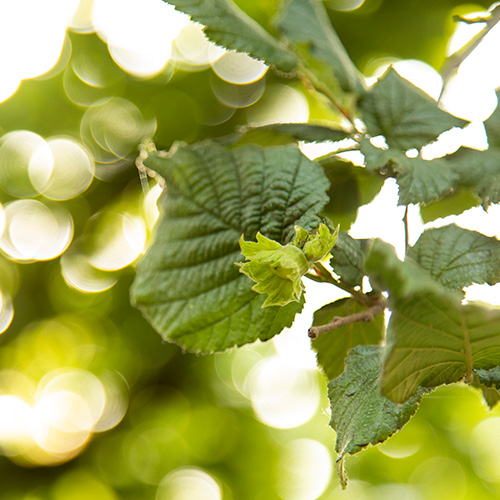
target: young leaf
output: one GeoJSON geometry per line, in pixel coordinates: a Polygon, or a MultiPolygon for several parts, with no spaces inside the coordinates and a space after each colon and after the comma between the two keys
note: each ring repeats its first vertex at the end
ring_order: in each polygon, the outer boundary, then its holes
{"type": "Polygon", "coordinates": [[[500,310],[472,304],[461,305],[457,294],[441,286],[412,261],[400,262],[387,245],[375,241],[365,265],[372,279],[384,284],[390,295],[389,306],[392,312],[387,332],[387,352],[385,357],[381,384],[382,394],[397,403],[402,403],[417,394],[420,387],[431,388],[464,380],[470,384],[473,379],[473,369],[490,369],[500,364],[500,310]],[[384,269],[379,266],[383,261],[384,269]]]}
{"type": "MultiPolygon", "coordinates": [[[[375,445],[386,440],[405,425],[416,411],[424,391],[420,390],[417,394],[401,406],[380,395],[379,388],[379,379],[381,366],[382,348],[378,346],[358,346],[351,350],[346,358],[345,371],[338,377],[328,384],[328,392],[331,405],[331,420],[330,424],[337,433],[335,448],[338,454],[337,462],[342,464],[346,454],[354,454],[371,444],[375,445]]],[[[341,478],[343,485],[347,484],[346,477],[341,478]]]]}
{"type": "Polygon", "coordinates": [[[310,142],[339,141],[350,137],[351,133],[341,127],[336,128],[328,126],[305,123],[279,123],[259,127],[245,126],[241,127],[237,132],[228,136],[221,138],[217,141],[226,146],[252,144],[257,144],[263,146],[280,145],[284,145],[300,141],[310,142]]]}
{"type": "Polygon", "coordinates": [[[351,237],[345,232],[340,232],[338,240],[329,265],[331,265],[336,274],[340,276],[342,282],[350,286],[360,286],[365,275],[363,261],[367,253],[369,240],[363,239],[355,239],[351,237]]]}
{"type": "Polygon", "coordinates": [[[413,248],[409,249],[408,256],[412,258],[422,267],[428,271],[437,280],[446,287],[460,289],[473,283],[487,283],[492,285],[500,281],[500,242],[495,238],[489,237],[477,232],[467,230],[453,224],[443,227],[425,230],[413,248]]]}
{"type": "Polygon", "coordinates": [[[330,23],[327,12],[321,2],[317,0],[287,0],[277,21],[277,25],[297,52],[302,60],[305,67],[311,70],[320,82],[324,82],[331,90],[337,90],[339,85],[346,92],[352,92],[359,95],[365,92],[364,80],[349,57],[345,49],[330,23]]]}
{"type": "MultiPolygon", "coordinates": [[[[370,322],[355,322],[337,329],[331,332],[322,334],[312,340],[312,346],[317,353],[317,363],[323,369],[329,380],[336,378],[344,371],[344,360],[349,350],[358,345],[376,345],[382,340],[385,328],[383,315],[379,314],[370,322]]],[[[348,316],[365,310],[367,306],[363,306],[351,298],[343,298],[332,303],[325,305],[314,313],[313,326],[328,324],[335,316],[348,316]]]]}
{"type": "Polygon", "coordinates": [[[453,116],[438,108],[437,103],[427,94],[403,78],[391,67],[384,74],[363,99],[361,106],[362,118],[366,125],[368,133],[373,137],[380,135],[384,136],[388,145],[404,151],[413,148],[419,148],[437,138],[441,133],[454,127],[463,127],[467,122],[453,116]]]}
{"type": "Polygon", "coordinates": [[[297,64],[295,56],[278,40],[271,35],[261,26],[244,12],[231,0],[163,0],[174,6],[178,10],[190,15],[192,19],[204,25],[204,31],[208,38],[214,42],[227,48],[246,53],[271,65],[285,72],[290,72],[294,70],[297,64]]]}
{"type": "Polygon", "coordinates": [[[154,242],[139,264],[132,292],[132,299],[151,323],[163,337],[193,351],[209,352],[273,337],[292,322],[303,303],[292,303],[286,306],[262,308],[265,298],[252,290],[252,280],[240,273],[235,263],[243,260],[239,246],[240,235],[252,241],[259,231],[267,237],[285,244],[293,238],[295,223],[309,230],[317,227],[320,221],[317,214],[327,200],[328,182],[320,166],[309,160],[294,146],[263,148],[251,146],[228,150],[216,143],[206,141],[194,145],[176,147],[169,153],[151,153],[144,163],[147,168],[158,173],[166,182],[166,189],[159,199],[160,218],[157,223],[154,242]]]}

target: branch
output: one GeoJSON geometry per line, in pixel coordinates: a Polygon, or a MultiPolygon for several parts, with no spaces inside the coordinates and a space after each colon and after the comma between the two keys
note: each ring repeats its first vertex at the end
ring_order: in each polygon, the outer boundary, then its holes
{"type": "Polygon", "coordinates": [[[450,56],[445,62],[441,70],[441,75],[443,79],[443,86],[438,101],[440,100],[444,92],[447,82],[452,74],[475,49],[482,41],[487,34],[500,20],[500,5],[497,5],[491,12],[489,18],[481,18],[480,22],[485,23],[485,27],[466,44],[460,49],[450,56]]]}
{"type": "Polygon", "coordinates": [[[381,298],[373,305],[364,311],[343,317],[334,317],[330,323],[323,325],[309,327],[308,336],[312,339],[317,338],[320,334],[328,332],[346,325],[358,322],[371,322],[379,314],[384,311],[386,304],[385,300],[381,298]]]}

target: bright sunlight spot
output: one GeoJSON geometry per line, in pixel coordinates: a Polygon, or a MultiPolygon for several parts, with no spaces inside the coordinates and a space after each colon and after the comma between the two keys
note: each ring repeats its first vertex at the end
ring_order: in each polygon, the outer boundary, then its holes
{"type": "Polygon", "coordinates": [[[159,486],[156,496],[156,500],[222,500],[222,491],[217,481],[209,474],[201,469],[193,467],[177,469],[171,472],[164,477],[159,486]]]}

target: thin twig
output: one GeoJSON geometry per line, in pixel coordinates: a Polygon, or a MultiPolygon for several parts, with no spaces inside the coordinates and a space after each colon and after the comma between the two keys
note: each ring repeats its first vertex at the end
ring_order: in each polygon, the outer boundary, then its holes
{"type": "Polygon", "coordinates": [[[337,329],[343,326],[357,322],[371,322],[379,314],[384,311],[386,304],[385,299],[379,299],[378,301],[366,310],[343,317],[334,317],[330,323],[323,325],[309,327],[308,336],[313,339],[318,337],[318,335],[337,329]]]}
{"type": "Polygon", "coordinates": [[[484,28],[460,49],[450,56],[445,62],[441,70],[441,75],[443,79],[443,85],[438,101],[440,101],[448,81],[452,74],[475,49],[482,41],[487,34],[500,20],[500,5],[497,5],[491,12],[489,17],[480,21],[485,23],[484,28]]]}

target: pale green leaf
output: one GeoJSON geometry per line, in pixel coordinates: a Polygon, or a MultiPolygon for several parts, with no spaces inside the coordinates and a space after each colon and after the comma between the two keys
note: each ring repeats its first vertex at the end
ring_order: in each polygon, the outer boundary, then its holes
{"type": "MultiPolygon", "coordinates": [[[[383,314],[379,314],[370,322],[356,322],[322,334],[312,340],[312,347],[317,353],[317,363],[323,369],[329,380],[336,378],[344,371],[344,360],[349,350],[358,345],[377,345],[383,338],[385,328],[383,314]]],[[[367,306],[363,306],[351,298],[343,298],[332,303],[325,305],[314,313],[313,326],[319,326],[329,323],[335,317],[345,317],[365,310],[367,306]]]]}
{"type": "Polygon", "coordinates": [[[473,369],[490,369],[500,364],[500,310],[475,304],[461,305],[459,296],[454,292],[443,287],[412,261],[400,262],[388,245],[376,241],[364,265],[372,280],[385,284],[383,288],[389,291],[389,307],[392,312],[387,333],[387,352],[385,356],[381,386],[383,395],[398,403],[403,403],[416,394],[420,387],[431,388],[464,380],[471,383],[473,378],[473,369]],[[420,268],[420,279],[417,273],[420,268]]]}
{"type": "MultiPolygon", "coordinates": [[[[384,441],[404,426],[416,411],[424,391],[420,390],[418,394],[401,406],[380,395],[379,386],[382,352],[382,348],[378,346],[358,346],[351,350],[346,359],[346,367],[342,375],[332,381],[328,385],[331,408],[331,420],[330,424],[337,433],[335,448],[338,454],[338,462],[342,462],[346,454],[355,454],[370,445],[375,445],[384,441]]],[[[341,478],[345,484],[346,478],[341,478]]]]}
{"type": "Polygon", "coordinates": [[[295,223],[311,231],[318,226],[320,219],[316,215],[327,201],[328,182],[320,166],[309,160],[294,146],[262,148],[251,146],[228,150],[216,143],[206,141],[190,146],[180,146],[169,152],[151,153],[144,162],[145,166],[165,179],[166,189],[159,199],[160,216],[155,229],[154,242],[138,265],[137,274],[132,290],[132,298],[158,332],[167,340],[173,341],[193,351],[209,352],[273,337],[292,322],[303,303],[292,303],[284,307],[261,308],[266,298],[250,289],[254,283],[240,272],[235,262],[243,261],[238,242],[242,234],[249,240],[254,240],[257,232],[284,244],[293,238],[295,223]]]}
{"type": "Polygon", "coordinates": [[[422,267],[428,271],[437,280],[446,287],[460,289],[475,283],[487,283],[492,285],[500,281],[500,242],[495,238],[486,236],[480,233],[464,229],[453,224],[444,227],[429,229],[423,232],[413,248],[409,250],[408,255],[412,258],[422,267]]]}
{"type": "Polygon", "coordinates": [[[473,193],[471,189],[465,188],[456,188],[451,194],[439,200],[420,206],[420,214],[424,223],[428,222],[451,215],[459,215],[468,209],[480,205],[480,199],[473,193]]]}
{"type": "Polygon", "coordinates": [[[363,261],[366,256],[369,240],[363,239],[354,239],[345,232],[339,232],[339,238],[331,257],[330,264],[335,272],[340,278],[342,282],[350,286],[360,286],[365,275],[363,261]]]}
{"type": "Polygon", "coordinates": [[[332,90],[337,90],[338,85],[343,91],[361,94],[365,92],[364,80],[352,62],[331,24],[326,11],[321,1],[315,0],[287,0],[284,4],[277,23],[278,27],[283,33],[290,43],[292,48],[296,50],[305,67],[310,69],[319,82],[324,83],[332,90]]]}
{"type": "Polygon", "coordinates": [[[391,67],[384,74],[365,97],[361,105],[362,118],[366,125],[368,133],[372,136],[384,135],[388,145],[404,151],[413,148],[419,148],[437,138],[441,133],[454,127],[463,127],[467,122],[451,115],[440,109],[435,101],[427,94],[403,78],[391,67]]]}
{"type": "Polygon", "coordinates": [[[287,49],[285,45],[271,35],[260,25],[243,11],[231,0],[164,0],[178,10],[190,15],[192,19],[204,25],[204,31],[209,39],[218,44],[230,49],[249,54],[254,57],[276,67],[285,72],[290,72],[295,69],[297,62],[295,56],[287,49]]]}

